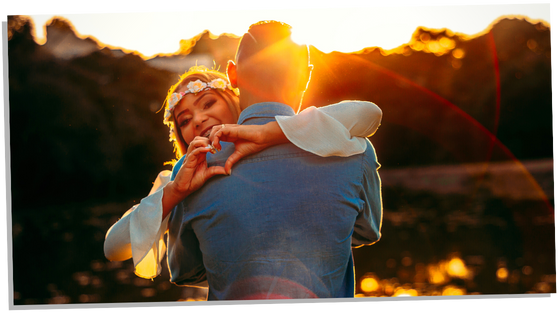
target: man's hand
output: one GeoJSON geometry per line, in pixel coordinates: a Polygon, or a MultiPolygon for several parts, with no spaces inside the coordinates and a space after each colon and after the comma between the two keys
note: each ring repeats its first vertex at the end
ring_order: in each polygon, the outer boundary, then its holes
{"type": "Polygon", "coordinates": [[[241,125],[231,124],[218,126],[214,126],[211,132],[210,137],[212,144],[217,150],[221,150],[220,141],[232,142],[235,146],[235,151],[228,159],[225,164],[225,171],[230,175],[232,166],[243,157],[259,152],[271,146],[288,142],[288,140],[275,120],[264,125],[241,125]]]}

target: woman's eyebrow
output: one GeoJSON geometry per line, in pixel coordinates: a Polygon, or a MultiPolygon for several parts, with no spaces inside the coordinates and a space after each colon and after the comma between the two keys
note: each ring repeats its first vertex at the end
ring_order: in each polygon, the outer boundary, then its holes
{"type": "Polygon", "coordinates": [[[186,108],[177,115],[176,116],[176,120],[178,120],[180,116],[186,113],[190,112],[188,108],[186,108]]]}
{"type": "MultiPolygon", "coordinates": [[[[202,91],[197,97],[193,103],[193,107],[199,106],[198,105],[199,101],[206,95],[210,92],[211,94],[211,91],[202,91]]],[[[176,119],[177,119],[182,115],[190,112],[189,108],[188,107],[186,108],[178,114],[176,115],[176,119]]]]}
{"type": "Polygon", "coordinates": [[[213,92],[209,91],[211,90],[208,90],[201,92],[198,97],[193,103],[193,104],[195,107],[198,106],[199,101],[206,95],[213,92]]]}

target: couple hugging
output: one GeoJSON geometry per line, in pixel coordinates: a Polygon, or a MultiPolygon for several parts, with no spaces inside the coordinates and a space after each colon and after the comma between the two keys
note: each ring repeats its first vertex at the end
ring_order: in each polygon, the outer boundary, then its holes
{"type": "Polygon", "coordinates": [[[366,137],[374,133],[380,124],[381,111],[375,104],[368,102],[344,102],[319,108],[311,107],[296,115],[311,75],[307,45],[298,45],[291,41],[291,28],[284,23],[269,21],[253,24],[241,39],[234,62],[228,62],[227,75],[201,67],[192,68],[169,90],[164,121],[171,129],[171,134],[179,159],[173,169],[159,174],[149,195],[128,211],[107,232],[104,248],[106,257],[112,261],[133,258],[136,275],[151,279],[161,273],[161,261],[165,252],[172,282],[178,285],[208,286],[208,300],[354,297],[355,286],[352,247],[372,244],[379,239],[382,218],[381,185],[375,151],[366,137]]]}

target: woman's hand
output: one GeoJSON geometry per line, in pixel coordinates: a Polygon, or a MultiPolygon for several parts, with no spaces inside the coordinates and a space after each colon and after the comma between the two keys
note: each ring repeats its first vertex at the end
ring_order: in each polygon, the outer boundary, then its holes
{"type": "Polygon", "coordinates": [[[174,180],[178,190],[189,194],[199,189],[207,180],[216,175],[227,175],[223,166],[215,166],[208,168],[205,154],[213,150],[209,147],[210,143],[210,140],[204,137],[195,137],[193,141],[190,143],[183,163],[174,180]]]}
{"type": "Polygon", "coordinates": [[[192,193],[200,188],[207,180],[216,175],[227,175],[224,167],[220,166],[216,166],[208,167],[206,159],[206,154],[212,150],[209,139],[202,137],[195,137],[195,139],[190,143],[184,160],[174,180],[165,185],[162,203],[163,209],[163,218],[180,202],[192,193]]]}
{"type": "Polygon", "coordinates": [[[209,139],[211,139],[213,145],[217,150],[221,150],[220,141],[233,142],[235,145],[235,151],[228,159],[225,164],[225,171],[230,175],[232,166],[243,157],[259,152],[271,146],[289,142],[276,121],[262,125],[241,125],[231,124],[216,126],[213,127],[209,139]]]}

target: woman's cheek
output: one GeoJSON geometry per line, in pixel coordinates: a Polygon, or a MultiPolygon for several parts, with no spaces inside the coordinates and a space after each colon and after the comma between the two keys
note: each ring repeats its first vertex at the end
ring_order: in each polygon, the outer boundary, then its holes
{"type": "Polygon", "coordinates": [[[187,145],[194,139],[194,134],[190,129],[189,127],[183,127],[181,131],[183,138],[187,145]]]}
{"type": "Polygon", "coordinates": [[[235,120],[234,115],[227,104],[224,104],[220,109],[219,121],[222,123],[228,123],[226,124],[232,123],[236,123],[236,118],[235,120]]]}

